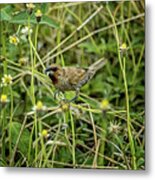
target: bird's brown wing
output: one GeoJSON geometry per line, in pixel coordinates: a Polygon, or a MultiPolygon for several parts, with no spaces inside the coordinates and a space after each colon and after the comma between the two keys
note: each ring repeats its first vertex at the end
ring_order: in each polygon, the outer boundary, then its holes
{"type": "Polygon", "coordinates": [[[68,80],[69,84],[74,85],[72,86],[76,86],[84,77],[86,73],[86,70],[82,68],[70,67],[66,68],[65,69],[66,73],[65,74],[65,78],[68,80]]]}

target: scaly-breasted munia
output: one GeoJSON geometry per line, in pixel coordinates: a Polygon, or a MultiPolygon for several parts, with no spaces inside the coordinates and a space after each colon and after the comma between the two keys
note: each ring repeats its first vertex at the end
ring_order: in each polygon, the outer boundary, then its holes
{"type": "Polygon", "coordinates": [[[81,87],[85,85],[90,79],[92,79],[96,72],[104,66],[106,62],[105,58],[102,58],[91,65],[86,69],[87,68],[69,67],[62,67],[56,64],[53,64],[46,69],[45,72],[46,73],[47,73],[51,80],[52,80],[53,84],[57,90],[64,92],[65,91],[76,91],[76,95],[71,101],[76,99],[78,96],[79,91],[81,87]]]}

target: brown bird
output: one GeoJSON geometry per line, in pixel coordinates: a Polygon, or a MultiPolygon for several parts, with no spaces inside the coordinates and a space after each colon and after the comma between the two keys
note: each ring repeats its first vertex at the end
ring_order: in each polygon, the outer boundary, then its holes
{"type": "Polygon", "coordinates": [[[45,73],[47,73],[56,89],[59,91],[65,92],[66,91],[76,91],[76,95],[71,101],[75,100],[77,98],[81,87],[85,85],[90,79],[92,79],[96,72],[104,66],[106,62],[106,58],[102,58],[91,65],[87,68],[69,67],[62,67],[58,65],[54,64],[53,64],[45,70],[45,73]]]}

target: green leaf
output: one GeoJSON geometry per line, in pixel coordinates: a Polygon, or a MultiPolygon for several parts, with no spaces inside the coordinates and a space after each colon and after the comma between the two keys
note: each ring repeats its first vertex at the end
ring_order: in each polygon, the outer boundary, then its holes
{"type": "MultiPolygon", "coordinates": [[[[28,24],[28,15],[26,11],[24,11],[17,14],[18,15],[13,16],[10,22],[10,23],[21,24],[28,24]]],[[[30,23],[32,23],[36,24],[37,23],[35,17],[33,13],[30,17],[30,23]]]]}
{"type": "Polygon", "coordinates": [[[143,157],[139,158],[137,162],[137,166],[139,167],[143,165],[144,166],[145,165],[145,161],[143,157]]]}
{"type": "Polygon", "coordinates": [[[98,53],[98,50],[94,44],[90,42],[85,42],[83,44],[82,42],[79,46],[79,47],[86,49],[87,52],[92,53],[98,53]]]}
{"type": "MultiPolygon", "coordinates": [[[[21,135],[18,145],[18,150],[20,151],[25,155],[26,155],[28,151],[29,143],[30,133],[28,129],[24,129],[21,135]]],[[[18,137],[21,130],[22,124],[21,124],[17,122],[12,122],[10,126],[11,126],[11,137],[12,143],[15,147],[15,145],[17,142],[18,137]]]]}
{"type": "MultiPolygon", "coordinates": [[[[21,12],[14,16],[13,17],[10,22],[12,23],[19,24],[27,24],[28,22],[28,15],[26,11],[22,11],[24,12],[21,12]]],[[[43,15],[41,19],[41,22],[39,24],[47,25],[54,28],[59,28],[59,25],[54,21],[50,18],[44,15],[43,15]]],[[[34,13],[30,16],[30,23],[37,24],[37,23],[34,13]]]]}
{"type": "Polygon", "coordinates": [[[9,5],[1,9],[0,10],[0,21],[10,21],[11,20],[11,16],[10,15],[12,11],[12,7],[9,5]]]}
{"type": "Polygon", "coordinates": [[[45,14],[48,10],[48,3],[42,3],[40,8],[42,13],[45,14]]]}
{"type": "Polygon", "coordinates": [[[102,42],[99,44],[95,44],[91,42],[86,42],[82,43],[78,46],[83,48],[86,49],[87,52],[92,53],[103,54],[106,48],[106,47],[102,42]]]}
{"type": "Polygon", "coordinates": [[[59,25],[54,21],[50,18],[44,15],[43,14],[40,24],[44,24],[54,28],[59,28],[59,25]]]}

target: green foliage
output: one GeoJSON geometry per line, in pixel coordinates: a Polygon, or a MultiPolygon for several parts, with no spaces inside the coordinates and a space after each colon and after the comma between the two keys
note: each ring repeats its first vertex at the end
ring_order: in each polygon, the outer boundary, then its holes
{"type": "Polygon", "coordinates": [[[0,21],[10,21],[11,20],[11,16],[10,12],[12,12],[12,8],[9,4],[8,6],[3,7],[5,8],[0,9],[0,21]]]}
{"type": "Polygon", "coordinates": [[[145,169],[145,135],[144,80],[145,61],[144,56],[145,49],[144,40],[144,10],[145,8],[144,1],[129,1],[127,2],[93,2],[47,3],[35,4],[35,8],[30,11],[26,8],[25,4],[2,4],[0,14],[0,45],[1,49],[0,54],[0,140],[0,166],[64,168],[87,168],[120,169],[145,169]],[[55,100],[54,96],[56,89],[49,78],[44,72],[46,67],[53,63],[65,66],[69,66],[82,67],[86,69],[93,63],[104,56],[107,60],[106,65],[97,72],[91,81],[81,88],[79,98],[75,101],[70,103],[66,101],[71,99],[75,96],[75,92],[58,93],[55,100]],[[12,83],[4,85],[5,74],[12,76],[12,83]],[[41,20],[38,24],[35,14],[39,8],[41,11],[41,20]]]}
{"type": "Polygon", "coordinates": [[[27,154],[29,145],[30,133],[28,129],[24,129],[20,137],[20,139],[19,136],[21,130],[22,124],[17,122],[14,122],[9,125],[10,126],[9,129],[11,129],[11,136],[13,147],[16,145],[17,141],[18,137],[19,139],[18,147],[18,149],[24,156],[27,154]]]}
{"type": "MultiPolygon", "coordinates": [[[[12,9],[11,5],[8,5],[1,9],[1,16],[0,21],[8,21],[9,23],[18,24],[26,24],[28,23],[28,19],[29,15],[27,11],[22,11],[14,15],[13,14],[13,7],[12,9]]],[[[39,23],[43,25],[48,25],[50,27],[55,28],[59,28],[58,22],[57,24],[54,20],[53,20],[47,16],[45,15],[43,15],[40,22],[39,23]]],[[[35,24],[37,24],[36,18],[34,13],[33,12],[30,16],[30,23],[35,24]]],[[[42,9],[44,13],[46,9],[46,7],[42,6],[41,10],[42,9]]]]}

